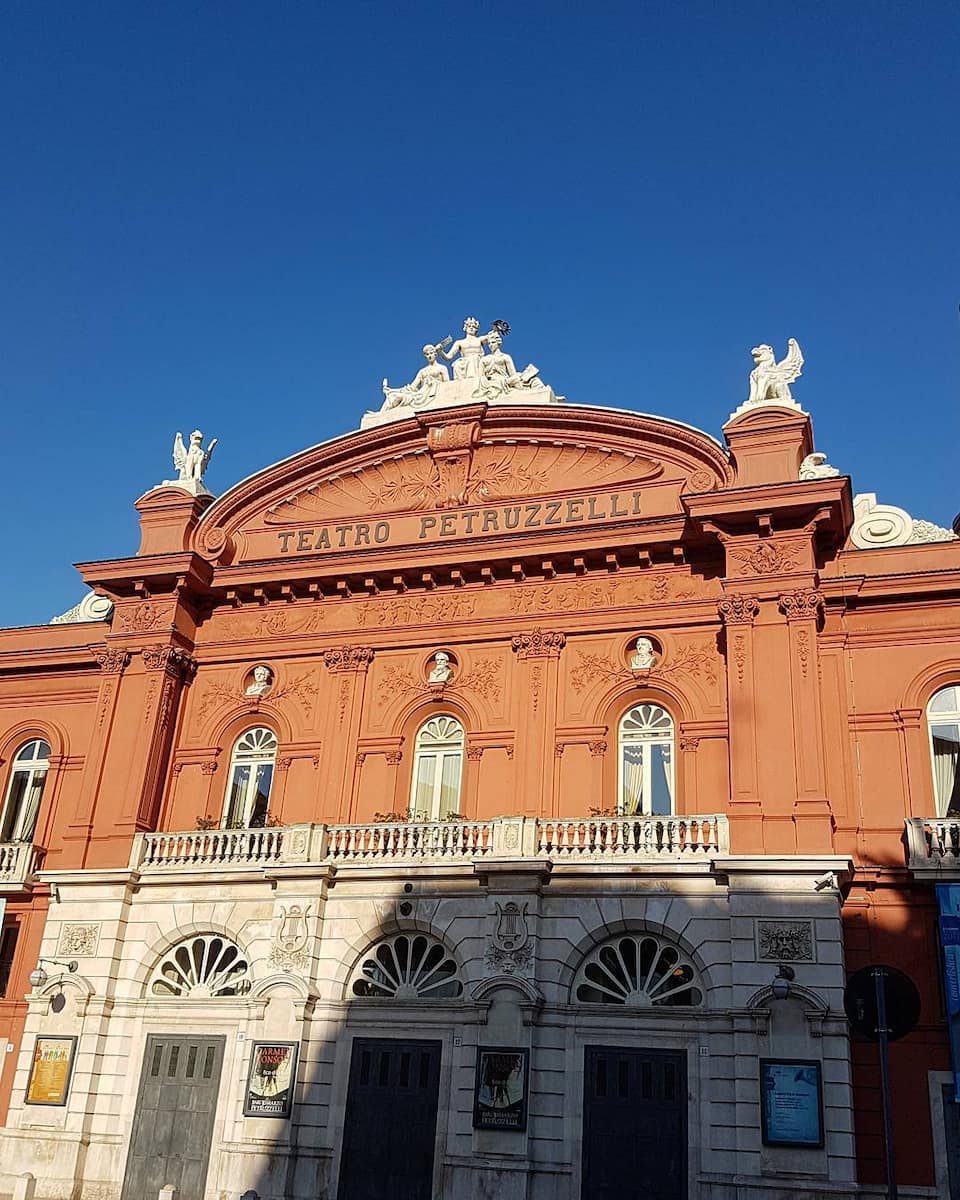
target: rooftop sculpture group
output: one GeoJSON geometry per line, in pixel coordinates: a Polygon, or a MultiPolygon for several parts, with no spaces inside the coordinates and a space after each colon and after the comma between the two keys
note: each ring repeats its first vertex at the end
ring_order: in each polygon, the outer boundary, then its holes
{"type": "Polygon", "coordinates": [[[415,411],[475,402],[540,404],[558,402],[562,399],[540,380],[538,368],[531,363],[518,372],[511,356],[503,351],[503,340],[511,330],[506,321],[494,321],[489,331],[481,335],[479,320],[469,316],[463,323],[463,336],[455,341],[449,335],[438,343],[425,345],[422,350],[426,363],[409,384],[393,389],[386,378],[382,384],[384,400],[379,412],[367,412],[363,419],[362,428],[411,416],[415,411]],[[453,362],[453,374],[451,378],[445,362],[453,362]]]}

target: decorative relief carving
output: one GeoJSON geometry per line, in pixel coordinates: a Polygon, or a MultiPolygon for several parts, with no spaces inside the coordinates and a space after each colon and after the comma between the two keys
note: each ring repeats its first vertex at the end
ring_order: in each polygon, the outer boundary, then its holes
{"type": "Polygon", "coordinates": [[[422,624],[444,624],[467,619],[475,615],[477,610],[477,597],[468,595],[440,594],[441,595],[411,596],[400,599],[387,599],[371,600],[359,606],[356,611],[357,623],[362,626],[392,627],[422,624]]]}
{"type": "Polygon", "coordinates": [[[197,706],[197,719],[203,721],[210,711],[224,704],[245,704],[254,711],[263,705],[272,705],[288,696],[297,700],[306,716],[310,716],[318,690],[309,672],[293,678],[280,687],[272,686],[268,693],[252,695],[242,686],[236,688],[216,680],[206,681],[197,706]]]}
{"type": "Polygon", "coordinates": [[[740,574],[748,574],[767,575],[787,572],[793,569],[801,553],[802,547],[796,544],[772,541],[763,541],[750,550],[728,550],[730,557],[740,564],[740,574]]]}
{"type": "Polygon", "coordinates": [[[686,491],[693,493],[702,493],[713,489],[719,485],[714,474],[704,468],[693,472],[687,480],[686,491]]]}
{"type": "Polygon", "coordinates": [[[436,681],[417,679],[409,669],[395,665],[386,666],[380,677],[377,692],[378,703],[382,706],[394,698],[421,692],[431,692],[441,690],[470,691],[490,702],[498,702],[501,694],[500,663],[494,659],[483,659],[468,671],[461,670],[452,681],[441,689],[436,681]]]}
{"type": "Polygon", "coordinates": [[[814,961],[814,948],[812,924],[808,921],[781,921],[757,920],[758,959],[770,961],[814,961]]]}
{"type": "Polygon", "coordinates": [[[121,632],[147,632],[173,628],[174,604],[158,604],[144,601],[135,605],[118,607],[115,613],[115,628],[121,632]]]}
{"type": "Polygon", "coordinates": [[[176,678],[186,679],[191,678],[196,673],[198,662],[189,652],[178,647],[170,646],[144,647],[141,652],[145,666],[148,671],[163,670],[166,674],[176,678]]]}
{"type": "Polygon", "coordinates": [[[512,648],[521,660],[532,658],[558,658],[565,644],[565,635],[559,632],[551,631],[544,631],[538,627],[527,633],[515,635],[512,639],[512,648]]]}
{"type": "Polygon", "coordinates": [[[350,688],[348,680],[345,678],[341,680],[338,698],[338,720],[339,724],[343,724],[349,700],[350,688]]]}
{"type": "Polygon", "coordinates": [[[216,773],[218,766],[217,762],[214,760],[201,763],[201,771],[203,775],[210,776],[216,773]]]}
{"type": "Polygon", "coordinates": [[[360,470],[333,475],[277,503],[265,512],[264,520],[268,525],[309,523],[334,517],[436,508],[454,504],[476,504],[549,493],[551,486],[571,478],[587,478],[595,488],[619,482],[630,483],[651,479],[662,473],[662,465],[654,460],[622,452],[586,446],[556,446],[549,442],[493,443],[469,447],[473,424],[462,422],[455,425],[438,427],[442,431],[439,438],[428,432],[428,454],[413,453],[372,463],[360,470]]]}
{"type": "Polygon", "coordinates": [[[542,666],[536,665],[533,670],[531,682],[532,706],[534,714],[537,713],[542,683],[542,666]]]}
{"type": "Polygon", "coordinates": [[[308,634],[317,632],[325,625],[327,614],[322,605],[311,602],[309,606],[287,605],[283,607],[265,607],[254,613],[239,613],[231,618],[227,636],[250,638],[262,638],[308,634]]]}
{"type": "Polygon", "coordinates": [[[309,934],[307,919],[311,908],[293,904],[288,908],[280,906],[281,915],[278,927],[273,939],[268,962],[283,970],[306,970],[309,965],[310,957],[308,948],[309,934]]]}
{"type": "Polygon", "coordinates": [[[736,668],[738,683],[742,685],[744,681],[746,660],[746,638],[743,633],[739,632],[734,635],[734,659],[736,668]]]}
{"type": "Polygon", "coordinates": [[[760,603],[755,597],[736,594],[725,597],[718,605],[718,613],[724,625],[747,624],[752,625],[760,610],[760,603]]]}
{"type": "Polygon", "coordinates": [[[131,657],[129,650],[110,648],[104,646],[93,646],[91,650],[94,658],[101,670],[106,674],[121,674],[129,662],[131,657]]]}
{"type": "MultiPolygon", "coordinates": [[[[643,680],[653,680],[676,673],[683,673],[704,680],[712,685],[716,684],[718,672],[716,651],[707,642],[684,646],[668,657],[664,656],[652,668],[642,670],[643,680]]],[[[592,682],[599,679],[618,680],[636,680],[639,671],[619,665],[614,661],[603,656],[578,651],[579,664],[571,673],[571,685],[578,694],[592,682]]]]}
{"type": "Polygon", "coordinates": [[[806,628],[802,628],[797,631],[797,651],[800,664],[802,677],[806,679],[808,674],[810,653],[809,630],[806,628]]]}
{"type": "Polygon", "coordinates": [[[148,724],[151,722],[160,687],[160,685],[157,679],[152,679],[149,685],[144,706],[144,724],[148,724]]]}
{"type": "Polygon", "coordinates": [[[100,931],[100,923],[67,923],[62,926],[57,945],[57,955],[70,958],[94,957],[97,953],[100,931]]]}
{"type": "Polygon", "coordinates": [[[679,747],[681,751],[688,752],[694,752],[698,749],[700,742],[700,738],[695,736],[687,735],[681,735],[679,739],[679,747]]]}
{"type": "Polygon", "coordinates": [[[557,758],[562,758],[566,747],[566,742],[556,742],[554,750],[555,756],[557,758]]]}
{"type": "Polygon", "coordinates": [[[588,743],[588,748],[592,757],[602,757],[606,754],[608,747],[608,743],[604,740],[597,740],[588,743]]]}
{"type": "Polygon", "coordinates": [[[514,588],[510,594],[511,610],[518,615],[528,614],[595,611],[601,609],[698,598],[704,594],[704,584],[697,588],[690,576],[675,576],[663,570],[646,576],[594,581],[585,579],[569,581],[563,580],[514,588]]]}
{"type": "Polygon", "coordinates": [[[347,672],[366,672],[373,659],[374,651],[368,647],[347,647],[339,649],[326,650],[323,655],[325,665],[332,673],[347,672]]]}
{"type": "MultiPolygon", "coordinates": [[[[391,766],[397,766],[402,762],[403,754],[400,749],[386,752],[385,757],[387,764],[391,766]]],[[[468,757],[470,757],[470,753],[468,750],[468,757]]]]}
{"type": "Polygon", "coordinates": [[[471,761],[479,761],[482,759],[484,747],[480,746],[468,746],[466,752],[467,759],[471,761]]]}
{"type": "Polygon", "coordinates": [[[824,595],[817,590],[800,590],[779,595],[778,606],[788,621],[810,619],[817,619],[824,604],[824,595]]]}
{"type": "Polygon", "coordinates": [[[504,905],[496,904],[497,914],[496,924],[490,936],[490,943],[485,954],[485,961],[494,971],[510,974],[527,971],[533,956],[533,950],[526,913],[527,905],[520,906],[513,901],[504,905]]]}

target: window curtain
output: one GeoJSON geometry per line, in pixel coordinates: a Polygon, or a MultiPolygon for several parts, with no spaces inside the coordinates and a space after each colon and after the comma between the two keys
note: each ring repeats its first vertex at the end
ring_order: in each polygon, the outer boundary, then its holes
{"type": "Polygon", "coordinates": [[[957,768],[960,757],[960,743],[957,738],[960,731],[956,728],[937,726],[932,731],[935,794],[937,803],[938,816],[949,816],[960,815],[960,781],[957,768]]]}
{"type": "Polygon", "coordinates": [[[644,749],[643,745],[624,745],[622,749],[621,770],[621,810],[624,815],[632,816],[642,811],[643,799],[644,749]]]}
{"type": "Polygon", "coordinates": [[[459,810],[460,784],[462,757],[460,753],[445,753],[442,759],[439,817],[442,820],[453,814],[457,814],[459,810]]]}
{"type": "Polygon", "coordinates": [[[434,783],[436,775],[437,758],[435,754],[421,754],[417,761],[417,770],[413,794],[412,810],[410,815],[412,820],[429,820],[432,814],[434,783]]]}

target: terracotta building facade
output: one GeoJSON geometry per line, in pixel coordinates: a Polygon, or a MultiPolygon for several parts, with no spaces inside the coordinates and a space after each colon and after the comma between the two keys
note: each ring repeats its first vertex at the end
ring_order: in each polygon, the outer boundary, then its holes
{"type": "Polygon", "coordinates": [[[180,477],[137,500],[142,538],[136,557],[79,565],[92,598],[54,624],[0,632],[1,885],[3,913],[0,1192],[31,1172],[41,1198],[141,1200],[172,1184],[182,1200],[239,1195],[357,1200],[370,1196],[597,1200],[612,1195],[711,1198],[879,1195],[884,1176],[876,1049],[851,1038],[842,1005],[848,974],[877,961],[908,972],[922,995],[920,1025],[891,1049],[901,1195],[959,1195],[950,1142],[956,1129],[934,883],[960,882],[956,777],[960,721],[960,540],[862,494],[815,451],[810,419],[785,389],[753,395],[714,438],[674,420],[559,401],[528,372],[499,378],[484,363],[503,352],[491,341],[451,382],[435,361],[361,428],[263,470],[214,499],[203,485],[202,442],[180,451],[180,477]]]}

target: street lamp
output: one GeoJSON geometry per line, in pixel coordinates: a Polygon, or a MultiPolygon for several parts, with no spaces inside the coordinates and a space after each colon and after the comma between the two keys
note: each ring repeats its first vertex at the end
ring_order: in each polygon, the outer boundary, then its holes
{"type": "Polygon", "coordinates": [[[74,960],[62,960],[54,958],[46,958],[40,957],[36,969],[29,975],[29,982],[34,989],[42,987],[49,977],[47,972],[43,967],[43,963],[63,967],[67,973],[75,973],[78,968],[78,962],[74,960]]]}
{"type": "Polygon", "coordinates": [[[778,1000],[786,1000],[790,993],[790,986],[795,977],[795,972],[793,968],[785,964],[779,964],[777,973],[772,982],[771,987],[774,998],[778,1000]]]}

